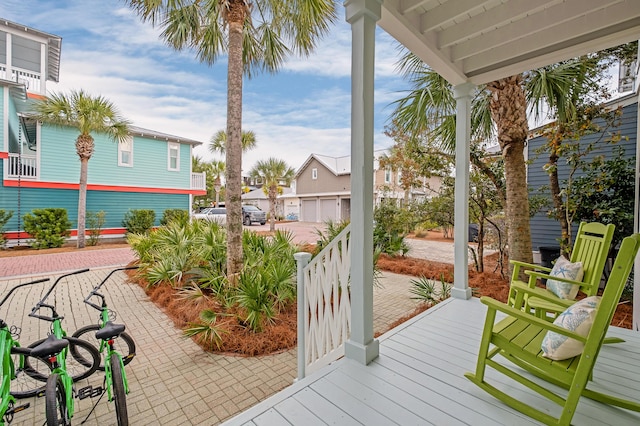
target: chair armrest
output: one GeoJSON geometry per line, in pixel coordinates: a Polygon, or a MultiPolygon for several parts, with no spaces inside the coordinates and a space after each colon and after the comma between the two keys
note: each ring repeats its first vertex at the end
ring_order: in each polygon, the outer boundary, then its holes
{"type": "Polygon", "coordinates": [[[567,278],[557,276],[553,276],[536,271],[528,270],[524,272],[531,277],[540,278],[549,280],[549,279],[562,282],[576,285],[580,286],[584,286],[586,284],[583,282],[574,280],[567,278]]]}
{"type": "Polygon", "coordinates": [[[587,338],[564,328],[558,326],[552,323],[507,305],[484,295],[481,299],[482,303],[488,306],[488,309],[502,312],[507,315],[524,321],[544,329],[555,332],[580,341],[586,344],[587,338]]]}
{"type": "Polygon", "coordinates": [[[558,304],[559,299],[562,305],[565,300],[568,302],[567,307],[576,302],[575,300],[571,300],[565,299],[561,299],[556,296],[545,289],[538,287],[530,287],[529,285],[522,282],[513,282],[511,285],[513,289],[517,292],[521,292],[525,293],[529,297],[534,297],[542,299],[546,301],[558,304]]]}
{"type": "Polygon", "coordinates": [[[524,267],[532,270],[536,270],[548,272],[552,272],[550,271],[553,269],[536,264],[532,264],[515,260],[510,260],[509,262],[514,265],[517,266],[524,267]]]}

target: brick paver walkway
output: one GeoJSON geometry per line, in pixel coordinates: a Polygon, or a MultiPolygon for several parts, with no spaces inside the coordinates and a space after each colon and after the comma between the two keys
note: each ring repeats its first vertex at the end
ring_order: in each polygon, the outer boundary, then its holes
{"type": "MultiPolygon", "coordinates": [[[[117,322],[125,323],[137,346],[137,356],[126,368],[131,390],[127,398],[130,425],[216,425],[293,383],[296,373],[296,349],[278,354],[254,358],[228,356],[206,353],[190,340],[183,337],[181,333],[155,304],[151,302],[139,286],[127,283],[124,273],[117,273],[104,289],[110,307],[118,313],[117,322]]],[[[47,301],[56,303],[59,312],[65,316],[64,327],[71,332],[82,326],[97,322],[97,312],[81,302],[94,285],[104,278],[112,267],[123,266],[133,259],[133,253],[128,249],[105,249],[67,253],[0,258],[0,294],[14,285],[44,275],[55,279],[61,272],[90,267],[90,272],[63,279],[47,301]]],[[[391,322],[413,310],[417,303],[409,298],[408,290],[410,277],[386,273],[383,277],[383,287],[374,289],[374,331],[384,331],[391,322]]],[[[22,328],[21,341],[27,344],[37,339],[46,337],[49,324],[26,315],[48,288],[45,283],[19,289],[9,302],[0,308],[0,317],[22,328]]],[[[33,398],[29,409],[15,415],[13,425],[42,425],[44,418],[44,398],[33,398]]],[[[86,423],[93,425],[115,425],[114,406],[103,397],[86,423]]],[[[95,400],[77,400],[74,424],[79,424],[89,413],[95,400]]],[[[89,385],[100,386],[102,382],[101,375],[97,373],[77,386],[89,385]]],[[[309,232],[304,238],[313,238],[309,232]]]]}

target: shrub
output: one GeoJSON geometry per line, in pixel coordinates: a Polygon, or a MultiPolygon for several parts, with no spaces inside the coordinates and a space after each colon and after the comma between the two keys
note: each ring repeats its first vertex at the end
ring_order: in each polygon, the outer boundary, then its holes
{"type": "Polygon", "coordinates": [[[34,246],[36,249],[61,247],[63,245],[71,227],[71,223],[68,219],[67,210],[63,208],[47,208],[43,209],[34,209],[31,213],[27,213],[23,218],[24,222],[24,230],[28,233],[35,239],[34,246]]]}
{"type": "Polygon", "coordinates": [[[4,209],[0,209],[0,247],[4,247],[5,242],[6,240],[4,236],[4,227],[13,215],[13,211],[5,211],[4,209]]]}
{"type": "Polygon", "coordinates": [[[181,209],[168,209],[163,212],[163,216],[159,223],[163,226],[165,226],[172,222],[176,222],[181,225],[185,225],[189,220],[189,214],[187,210],[181,209]]]}
{"type": "Polygon", "coordinates": [[[88,246],[96,246],[98,243],[100,237],[101,231],[106,221],[106,212],[102,210],[98,212],[87,212],[87,230],[89,235],[88,246]]]}
{"type": "Polygon", "coordinates": [[[152,228],[155,222],[155,213],[153,210],[145,209],[131,209],[126,212],[121,226],[125,227],[128,233],[148,234],[152,228]]]}

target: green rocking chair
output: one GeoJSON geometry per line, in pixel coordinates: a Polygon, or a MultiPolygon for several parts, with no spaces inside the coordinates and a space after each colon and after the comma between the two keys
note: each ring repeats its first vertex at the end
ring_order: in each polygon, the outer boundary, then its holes
{"type": "MultiPolygon", "coordinates": [[[[475,374],[466,372],[466,377],[481,388],[513,408],[537,420],[550,425],[570,425],[579,401],[583,396],[603,403],[634,411],[640,412],[640,401],[631,401],[592,390],[587,388],[606,333],[640,247],[640,234],[635,234],[623,240],[600,302],[593,302],[591,317],[593,322],[589,331],[577,333],[553,323],[487,297],[480,298],[488,308],[475,374]],[[558,418],[531,406],[505,393],[486,381],[485,372],[488,366],[561,406],[562,410],[558,418]],[[554,332],[563,339],[567,336],[570,342],[581,341],[584,345],[582,352],[563,360],[553,360],[545,357],[542,347],[547,332],[554,332]],[[500,356],[543,380],[535,381],[493,358],[500,356]],[[568,390],[563,396],[548,389],[545,381],[568,390]],[[498,310],[508,316],[495,323],[498,310]]],[[[531,291],[526,285],[521,291],[531,291]]],[[[560,315],[567,315],[569,310],[560,315]]]]}
{"type": "Polygon", "coordinates": [[[552,269],[517,261],[510,261],[514,265],[509,296],[510,306],[523,308],[528,311],[532,310],[540,317],[545,319],[549,313],[551,321],[558,314],[574,303],[575,299],[563,299],[557,296],[548,289],[536,288],[537,279],[552,279],[558,282],[579,286],[579,291],[590,297],[597,293],[613,237],[615,228],[613,224],[606,225],[596,222],[587,223],[583,221],[579,226],[570,260],[571,263],[581,262],[583,267],[583,277],[579,282],[567,278],[549,276],[552,269]],[[528,284],[520,281],[519,277],[521,268],[526,269],[525,273],[529,276],[528,284]],[[536,290],[532,292],[526,292],[518,291],[527,286],[536,290]]]}

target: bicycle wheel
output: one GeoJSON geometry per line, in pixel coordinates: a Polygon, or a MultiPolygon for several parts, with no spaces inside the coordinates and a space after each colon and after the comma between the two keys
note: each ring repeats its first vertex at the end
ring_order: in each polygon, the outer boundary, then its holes
{"type": "Polygon", "coordinates": [[[30,349],[19,347],[13,347],[11,350],[11,356],[14,366],[16,376],[12,379],[10,393],[16,398],[30,398],[45,390],[45,383],[50,375],[51,367],[49,361],[29,356],[30,349]]]}
{"type": "Polygon", "coordinates": [[[45,393],[46,413],[47,426],[70,425],[70,421],[66,399],[64,386],[61,379],[58,374],[52,374],[47,381],[45,393]]]}
{"type": "MultiPolygon", "coordinates": [[[[79,359],[72,356],[66,356],[66,368],[67,372],[74,382],[88,377],[94,373],[100,364],[100,354],[96,348],[83,340],[72,337],[65,337],[69,342],[69,350],[76,352],[83,362],[76,361],[79,359]]],[[[35,357],[27,357],[25,360],[25,365],[34,370],[31,362],[35,357]]],[[[43,342],[45,338],[29,345],[29,348],[33,348],[43,342]]]]}
{"type": "Polygon", "coordinates": [[[114,401],[118,426],[128,426],[128,418],[126,400],[126,395],[122,368],[118,355],[113,355],[110,359],[112,384],[112,390],[113,392],[112,397],[114,401]]]}
{"type": "MultiPolygon", "coordinates": [[[[135,342],[128,333],[124,332],[114,341],[114,350],[123,355],[122,356],[123,364],[126,365],[135,357],[135,342]]],[[[96,339],[95,334],[101,327],[97,324],[92,324],[78,329],[72,336],[87,342],[98,348],[101,343],[96,339]]],[[[80,353],[76,353],[73,347],[70,350],[73,357],[79,362],[83,364],[90,362],[90,360],[84,358],[80,353]]],[[[97,370],[104,371],[104,360],[101,360],[97,370]]]]}

